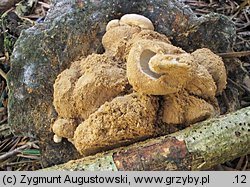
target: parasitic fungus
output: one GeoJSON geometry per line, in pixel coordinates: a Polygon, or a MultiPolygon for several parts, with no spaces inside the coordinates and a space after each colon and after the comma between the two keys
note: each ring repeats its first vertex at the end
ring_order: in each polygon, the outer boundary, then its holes
{"type": "Polygon", "coordinates": [[[138,33],[144,30],[148,31],[149,29],[150,31],[154,30],[154,27],[151,21],[147,18],[141,15],[135,14],[127,14],[123,16],[122,16],[120,20],[116,19],[112,20],[107,24],[106,29],[107,32],[104,35],[102,39],[102,43],[105,49],[105,51],[113,54],[116,56],[123,57],[126,47],[127,42],[132,38],[134,34],[138,33]],[[121,53],[120,55],[118,54],[121,53]]]}
{"type": "Polygon", "coordinates": [[[89,56],[85,59],[78,62],[78,66],[74,65],[69,68],[61,73],[56,80],[54,86],[54,104],[57,111],[60,117],[65,118],[78,118],[85,119],[92,113],[96,110],[105,102],[115,97],[124,91],[127,84],[126,71],[121,67],[119,67],[119,62],[115,61],[111,57],[104,54],[100,55],[98,54],[94,54],[89,56]]]}
{"type": "Polygon", "coordinates": [[[198,65],[196,69],[190,80],[186,85],[185,89],[192,95],[193,95],[206,99],[214,100],[216,93],[217,88],[212,76],[203,65],[198,65]]]}
{"type": "Polygon", "coordinates": [[[54,97],[53,103],[57,112],[59,116],[66,118],[73,118],[78,116],[78,115],[75,108],[74,107],[74,102],[72,98],[72,93],[76,82],[80,76],[80,71],[79,62],[72,64],[70,68],[65,70],[58,75],[56,80],[55,81],[54,86],[54,90],[53,99],[54,97]]]}
{"type": "Polygon", "coordinates": [[[227,76],[225,67],[221,57],[220,57],[212,52],[211,50],[206,48],[201,48],[203,49],[198,49],[192,53],[192,55],[197,63],[205,67],[207,70],[212,76],[214,81],[215,81],[217,88],[216,94],[218,95],[222,93],[222,91],[226,88],[227,80],[227,76]]]}
{"type": "Polygon", "coordinates": [[[133,35],[134,34],[140,32],[140,28],[138,27],[131,27],[127,25],[122,25],[124,26],[114,27],[112,28],[107,31],[104,35],[102,39],[102,43],[105,49],[105,52],[112,53],[110,54],[115,54],[119,52],[119,49],[125,49],[126,43],[129,39],[130,40],[133,35]]]}
{"type": "Polygon", "coordinates": [[[213,105],[204,100],[194,96],[190,95],[185,91],[182,91],[184,92],[173,94],[171,94],[167,96],[164,96],[164,100],[163,117],[162,119],[164,123],[176,125],[177,124],[186,124],[186,125],[195,123],[196,122],[201,121],[215,115],[216,111],[213,105]]]}
{"type": "Polygon", "coordinates": [[[96,111],[99,107],[107,101],[111,100],[117,96],[125,90],[127,84],[128,84],[126,76],[126,71],[121,67],[119,67],[119,62],[113,60],[110,56],[104,54],[100,55],[98,54],[94,54],[87,57],[82,63],[81,68],[83,73],[81,77],[77,81],[76,79],[75,87],[72,93],[72,98],[74,101],[74,107],[76,108],[78,115],[82,119],[88,119],[89,115],[96,111]]]}
{"type": "Polygon", "coordinates": [[[128,55],[127,62],[127,75],[129,82],[133,87],[133,89],[139,92],[151,95],[165,95],[178,92],[180,90],[181,90],[191,76],[192,74],[192,70],[189,66],[189,57],[186,52],[181,49],[170,44],[165,42],[150,40],[140,39],[135,42],[130,51],[128,55]],[[158,68],[160,68],[159,63],[164,64],[164,67],[170,71],[163,73],[164,74],[155,72],[155,59],[158,64],[158,68]],[[174,59],[174,55],[179,55],[178,60],[174,60],[176,65],[173,65],[173,60],[169,60],[170,58],[174,59]],[[152,62],[149,64],[150,60],[152,62]]]}
{"type": "Polygon", "coordinates": [[[188,125],[206,119],[219,113],[216,94],[220,94],[226,85],[226,72],[222,59],[207,49],[199,49],[191,54],[171,44],[167,36],[154,31],[154,26],[149,19],[140,15],[130,14],[122,16],[120,20],[116,19],[109,22],[106,27],[106,32],[101,40],[105,49],[105,54],[94,54],[73,63],[71,67],[62,72],[57,78],[54,85],[54,104],[59,117],[52,126],[54,134],[54,141],[58,143],[64,138],[68,139],[82,155],[88,155],[155,136],[167,125],[183,124],[188,125]]]}
{"type": "Polygon", "coordinates": [[[95,153],[100,151],[106,150],[133,142],[151,137],[155,134],[157,130],[155,126],[158,105],[157,98],[139,94],[137,93],[133,93],[128,95],[117,97],[110,102],[107,102],[103,105],[86,120],[78,126],[74,134],[74,144],[78,151],[83,155],[87,155],[95,153]]]}

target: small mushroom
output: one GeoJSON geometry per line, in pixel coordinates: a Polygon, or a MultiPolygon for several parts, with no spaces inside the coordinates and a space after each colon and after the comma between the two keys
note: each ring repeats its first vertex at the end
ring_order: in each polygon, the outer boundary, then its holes
{"type": "Polygon", "coordinates": [[[211,50],[206,48],[201,48],[203,49],[198,49],[192,53],[196,62],[201,65],[205,67],[207,70],[212,76],[214,81],[215,81],[217,88],[216,94],[218,95],[222,93],[222,91],[226,88],[227,80],[226,70],[224,64],[222,60],[218,55],[214,54],[211,50]]]}
{"type": "Polygon", "coordinates": [[[62,138],[72,139],[74,135],[75,130],[78,125],[75,120],[71,119],[66,119],[58,118],[54,123],[52,127],[53,132],[55,133],[54,140],[57,144],[58,143],[60,142],[62,138]]]}
{"type": "Polygon", "coordinates": [[[212,76],[204,66],[200,65],[198,65],[191,77],[187,83],[185,88],[188,92],[189,94],[197,96],[201,98],[212,100],[214,100],[216,93],[217,87],[214,81],[212,76]]]}
{"type": "Polygon", "coordinates": [[[135,14],[127,14],[123,16],[122,16],[120,20],[116,19],[112,20],[107,24],[106,29],[107,32],[104,35],[102,39],[102,43],[106,51],[106,52],[110,52],[116,55],[119,53],[122,53],[118,56],[122,57],[125,51],[126,47],[126,42],[130,40],[134,34],[138,33],[142,30],[146,30],[150,31],[154,30],[154,27],[151,21],[147,18],[141,15],[135,14]],[[122,52],[118,51],[122,49],[122,52]]]}
{"type": "Polygon", "coordinates": [[[132,27],[127,25],[123,25],[123,26],[114,27],[108,30],[104,35],[102,39],[102,43],[105,49],[105,51],[114,54],[116,54],[120,48],[123,48],[124,51],[126,47],[126,42],[132,38],[133,34],[140,32],[140,28],[136,27],[132,27]]]}
{"type": "Polygon", "coordinates": [[[157,129],[155,125],[157,113],[158,105],[158,101],[156,97],[152,97],[135,93],[133,93],[128,95],[117,97],[110,102],[107,102],[103,105],[95,112],[89,116],[89,118],[78,126],[75,132],[74,137],[74,144],[77,149],[82,155],[86,155],[93,154],[97,152],[106,150],[131,143],[151,137],[156,133],[157,129]]]}
{"type": "Polygon", "coordinates": [[[153,24],[149,19],[144,16],[137,14],[127,14],[123,16],[122,16],[120,20],[120,25],[124,25],[122,24],[133,26],[137,26],[141,28],[142,29],[150,30],[154,30],[154,28],[153,24]]]}
{"type": "Polygon", "coordinates": [[[180,48],[174,46],[168,43],[158,41],[146,40],[141,39],[134,43],[128,55],[127,62],[127,75],[129,82],[137,92],[153,95],[165,95],[177,92],[182,89],[186,83],[190,78],[192,74],[192,70],[189,66],[189,63],[192,62],[192,56],[188,54],[180,48]],[[166,68],[163,73],[159,73],[159,68],[162,69],[160,65],[162,62],[166,68]],[[175,63],[173,63],[173,59],[175,59],[175,63]],[[172,61],[167,59],[172,59],[172,61]],[[157,63],[157,69],[155,65],[156,65],[157,63]]]}
{"type": "Polygon", "coordinates": [[[53,141],[56,143],[60,143],[62,141],[62,137],[59,136],[55,134],[53,137],[53,141]]]}
{"type": "Polygon", "coordinates": [[[78,80],[76,80],[75,86],[71,96],[74,101],[74,108],[78,114],[78,118],[87,119],[89,115],[96,111],[99,107],[107,101],[109,101],[124,91],[128,83],[126,76],[126,72],[123,68],[119,67],[119,62],[114,60],[109,56],[105,54],[100,55],[98,54],[94,54],[87,57],[81,66],[83,74],[78,80]]]}
{"type": "Polygon", "coordinates": [[[119,61],[115,61],[111,56],[104,54],[100,55],[98,54],[94,54],[89,56],[85,59],[78,61],[78,65],[71,66],[70,68],[62,72],[58,77],[55,82],[54,87],[54,105],[58,113],[59,117],[64,118],[75,118],[85,120],[92,113],[98,109],[101,105],[108,101],[112,99],[124,91],[128,82],[126,76],[126,72],[124,68],[120,65],[119,61]]]}

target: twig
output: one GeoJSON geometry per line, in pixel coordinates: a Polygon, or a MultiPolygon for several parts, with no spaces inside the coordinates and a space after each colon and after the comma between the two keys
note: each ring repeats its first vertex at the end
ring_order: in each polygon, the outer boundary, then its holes
{"type": "Polygon", "coordinates": [[[227,113],[230,109],[230,106],[228,98],[226,95],[225,91],[222,92],[222,97],[226,106],[227,110],[227,113]]]}
{"type": "Polygon", "coordinates": [[[237,170],[241,170],[240,169],[242,166],[245,156],[241,156],[239,161],[238,161],[237,165],[235,169],[237,170]]]}
{"type": "Polygon", "coordinates": [[[46,3],[39,1],[38,0],[38,4],[42,5],[44,8],[49,9],[50,7],[50,5],[46,3]]]}
{"type": "Polygon", "coordinates": [[[1,167],[8,166],[12,166],[24,164],[28,164],[31,163],[31,164],[35,162],[39,163],[39,161],[33,160],[29,160],[27,161],[23,161],[17,162],[7,163],[3,165],[1,165],[1,167]]]}
{"type": "Polygon", "coordinates": [[[249,4],[250,6],[250,1],[248,0],[243,0],[245,1],[241,3],[239,7],[236,11],[236,12],[231,18],[231,19],[235,17],[237,17],[238,14],[249,4]]]}
{"type": "Polygon", "coordinates": [[[247,93],[250,94],[250,90],[247,86],[243,85],[241,85],[242,89],[243,87],[247,93]]]}
{"type": "Polygon", "coordinates": [[[222,53],[218,53],[216,54],[223,58],[238,58],[239,57],[250,56],[250,51],[242,51],[240,52],[234,52],[222,53]]]}
{"type": "Polygon", "coordinates": [[[246,160],[246,161],[242,169],[242,171],[246,171],[248,164],[248,156],[245,156],[246,160]]]}
{"type": "Polygon", "coordinates": [[[1,69],[0,70],[0,74],[6,81],[7,79],[7,77],[5,72],[1,69]]]}
{"type": "Polygon", "coordinates": [[[32,146],[32,143],[28,143],[11,151],[6,153],[5,154],[0,156],[0,161],[1,161],[8,159],[10,157],[17,155],[21,150],[29,148],[32,146]]]}
{"type": "Polygon", "coordinates": [[[0,125],[6,122],[8,118],[7,116],[5,119],[4,117],[4,119],[0,121],[0,125]]]}
{"type": "MultiPolygon", "coordinates": [[[[28,16],[23,16],[23,18],[32,19],[37,19],[41,17],[42,16],[36,15],[26,15],[28,16]]],[[[33,25],[33,22],[32,23],[33,25]]]]}
{"type": "Polygon", "coordinates": [[[18,154],[17,156],[19,157],[26,158],[34,160],[40,160],[40,157],[39,156],[35,156],[29,155],[18,154]]]}
{"type": "Polygon", "coordinates": [[[35,24],[35,22],[28,18],[27,17],[29,16],[19,16],[20,19],[27,21],[33,25],[35,24]]]}
{"type": "Polygon", "coordinates": [[[243,92],[247,91],[249,94],[250,94],[250,91],[249,90],[244,90],[246,89],[241,86],[243,85],[240,85],[231,79],[229,78],[228,77],[227,81],[234,85],[237,89],[243,92]],[[249,92],[248,92],[248,91],[249,91],[249,92]]]}

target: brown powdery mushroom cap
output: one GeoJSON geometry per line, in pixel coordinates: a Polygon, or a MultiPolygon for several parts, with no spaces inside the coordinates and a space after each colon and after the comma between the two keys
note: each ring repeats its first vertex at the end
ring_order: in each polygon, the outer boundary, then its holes
{"type": "Polygon", "coordinates": [[[125,88],[128,83],[126,76],[126,72],[123,68],[119,67],[119,62],[114,60],[110,56],[106,55],[93,54],[89,56],[81,61],[77,61],[78,65],[71,66],[70,68],[62,72],[58,77],[55,82],[54,87],[54,105],[58,113],[59,117],[66,118],[86,119],[89,115],[95,111],[103,104],[107,101],[111,100],[122,92],[123,92],[125,88]]]}
{"type": "Polygon", "coordinates": [[[212,76],[204,66],[200,65],[198,65],[192,77],[187,83],[185,88],[188,92],[189,94],[194,95],[200,97],[204,99],[214,100],[216,93],[217,88],[212,76]]]}
{"type": "Polygon", "coordinates": [[[156,41],[141,39],[134,43],[129,53],[127,60],[127,75],[129,83],[133,86],[133,89],[141,93],[152,95],[165,95],[178,92],[180,90],[186,85],[186,83],[190,78],[193,73],[192,68],[189,68],[192,63],[193,57],[184,51],[180,48],[174,46],[168,43],[156,41]],[[157,59],[164,59],[164,63],[167,68],[163,71],[167,73],[157,73],[150,70],[156,68],[156,66],[150,67],[150,62],[151,60],[151,65],[156,64],[161,65],[157,61],[157,59]],[[156,60],[157,63],[152,62],[156,60]]]}
{"type": "Polygon", "coordinates": [[[72,100],[75,102],[74,105],[79,117],[83,119],[88,119],[89,115],[96,111],[99,107],[107,101],[111,100],[125,90],[126,86],[128,83],[126,76],[126,71],[122,68],[118,67],[119,63],[113,60],[110,56],[104,54],[100,55],[98,54],[94,54],[87,57],[81,66],[83,75],[76,81],[74,89],[72,93],[72,100]]]}
{"type": "Polygon", "coordinates": [[[132,38],[133,34],[140,32],[142,30],[138,27],[132,27],[127,25],[123,25],[123,26],[114,27],[109,29],[104,35],[102,39],[102,43],[105,49],[105,51],[114,54],[116,54],[119,49],[119,48],[123,48],[123,50],[125,50],[126,42],[132,38]]]}
{"type": "Polygon", "coordinates": [[[186,91],[178,93],[169,95],[164,97],[165,103],[164,102],[163,113],[163,122],[167,123],[168,124],[186,124],[186,125],[195,123],[206,119],[210,117],[215,115],[215,111],[214,106],[204,100],[188,94],[186,91]]]}
{"type": "Polygon", "coordinates": [[[57,112],[59,116],[66,118],[73,118],[78,116],[74,107],[74,103],[71,96],[76,82],[79,78],[81,76],[79,64],[81,63],[77,60],[70,68],[65,70],[58,75],[53,86],[54,87],[53,102],[54,105],[57,112]]]}
{"type": "Polygon", "coordinates": [[[74,136],[74,144],[78,151],[83,155],[87,155],[97,153],[97,152],[106,150],[123,145],[124,145],[153,136],[157,130],[154,124],[156,120],[158,104],[157,98],[138,94],[139,93],[131,93],[133,94],[117,97],[110,102],[107,102],[103,105],[94,113],[90,115],[88,119],[79,125],[76,130],[74,136]]]}
{"type": "Polygon", "coordinates": [[[212,52],[211,50],[206,48],[202,48],[195,51],[191,54],[194,56],[195,61],[199,64],[203,65],[208,71],[212,76],[214,81],[215,81],[217,88],[216,94],[218,95],[222,93],[222,91],[226,88],[227,80],[227,76],[225,67],[221,57],[220,57],[212,52]]]}
{"type": "Polygon", "coordinates": [[[147,40],[158,41],[167,43],[171,44],[171,43],[167,37],[165,36],[167,35],[161,34],[160,33],[150,30],[141,30],[140,32],[136,33],[134,33],[132,37],[127,43],[126,47],[125,52],[122,53],[124,59],[127,60],[128,55],[134,43],[135,43],[139,40],[143,39],[147,40]]]}
{"type": "Polygon", "coordinates": [[[139,32],[134,34],[132,38],[132,39],[128,42],[132,44],[134,43],[140,39],[144,39],[156,41],[159,41],[171,44],[171,42],[169,40],[166,35],[158,33],[158,32],[150,30],[142,30],[139,32]]]}

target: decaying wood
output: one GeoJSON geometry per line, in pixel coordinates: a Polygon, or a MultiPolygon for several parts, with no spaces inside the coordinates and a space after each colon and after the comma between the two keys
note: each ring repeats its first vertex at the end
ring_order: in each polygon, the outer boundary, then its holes
{"type": "Polygon", "coordinates": [[[250,153],[250,107],[247,107],[232,113],[198,123],[188,128],[170,135],[159,137],[135,144],[130,146],[112,150],[104,153],[101,153],[63,164],[44,169],[45,171],[56,170],[115,170],[113,171],[122,170],[202,170],[211,168],[213,166],[249,153],[250,153]]]}

